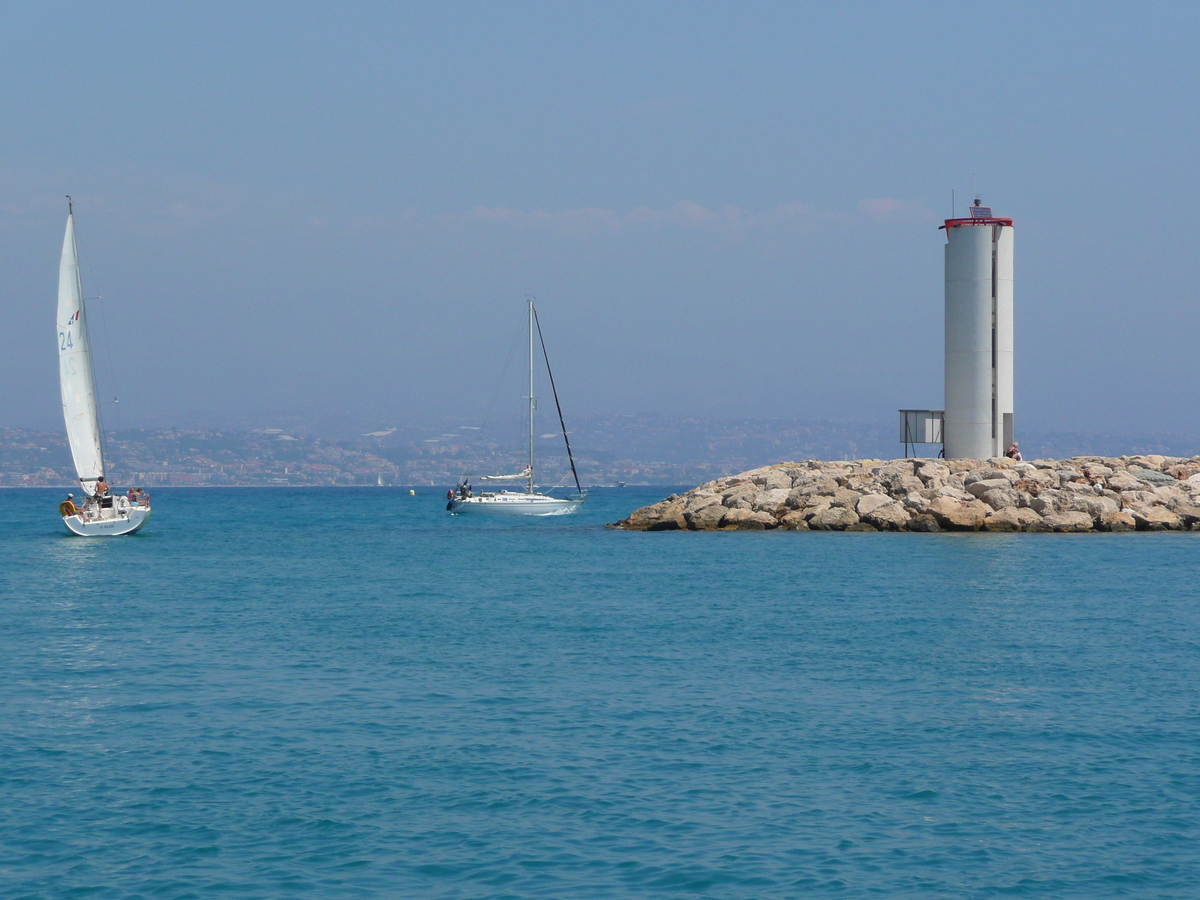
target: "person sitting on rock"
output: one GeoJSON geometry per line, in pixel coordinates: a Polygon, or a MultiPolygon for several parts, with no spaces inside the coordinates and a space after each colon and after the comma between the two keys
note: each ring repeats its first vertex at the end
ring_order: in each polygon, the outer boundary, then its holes
{"type": "Polygon", "coordinates": [[[1005,451],[1005,456],[1016,461],[1021,461],[1023,458],[1020,452],[1018,444],[1015,442],[1005,451]]]}

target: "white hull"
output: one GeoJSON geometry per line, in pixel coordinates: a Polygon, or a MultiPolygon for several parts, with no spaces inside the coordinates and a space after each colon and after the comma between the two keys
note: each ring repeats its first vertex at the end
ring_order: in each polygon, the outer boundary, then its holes
{"type": "Polygon", "coordinates": [[[504,491],[493,493],[486,493],[479,496],[452,500],[450,506],[450,511],[454,513],[463,513],[467,512],[514,515],[542,516],[561,515],[574,513],[582,503],[582,499],[575,500],[556,498],[545,495],[504,491]]]}
{"type": "Polygon", "coordinates": [[[98,516],[87,515],[83,512],[63,518],[64,523],[74,535],[89,537],[96,536],[116,536],[134,533],[144,526],[152,510],[148,507],[127,507],[125,508],[101,509],[98,516]]]}

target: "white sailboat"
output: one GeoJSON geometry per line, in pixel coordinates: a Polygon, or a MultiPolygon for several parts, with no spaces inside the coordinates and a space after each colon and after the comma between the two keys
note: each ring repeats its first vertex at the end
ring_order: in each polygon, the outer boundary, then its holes
{"type": "Polygon", "coordinates": [[[106,484],[100,424],[73,220],[73,206],[69,199],[69,210],[60,265],[57,314],[61,396],[68,440],[78,478],[86,498],[79,507],[69,500],[60,506],[64,524],[72,533],[82,536],[112,536],[133,533],[140,529],[150,516],[150,506],[132,505],[125,497],[97,493],[97,483],[106,484]]]}
{"type": "Polygon", "coordinates": [[[580,485],[553,378],[536,314],[534,301],[531,297],[528,304],[528,361],[529,365],[528,422],[529,433],[528,464],[522,472],[509,475],[481,476],[480,480],[486,482],[525,482],[525,491],[482,491],[476,496],[469,484],[469,477],[464,479],[456,494],[448,500],[447,509],[453,513],[474,512],[542,516],[560,515],[573,513],[582,505],[585,496],[580,485]],[[560,498],[537,492],[535,483],[534,416],[536,405],[534,390],[534,333],[536,327],[541,343],[572,473],[574,477],[578,496],[574,498],[560,498]]]}

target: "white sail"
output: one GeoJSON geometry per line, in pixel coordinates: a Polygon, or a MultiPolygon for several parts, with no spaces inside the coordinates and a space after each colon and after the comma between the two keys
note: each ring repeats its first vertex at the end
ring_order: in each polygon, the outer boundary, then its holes
{"type": "Polygon", "coordinates": [[[528,467],[520,473],[506,475],[480,476],[480,481],[503,481],[507,482],[518,481],[522,481],[532,477],[532,469],[528,467]]]}
{"type": "Polygon", "coordinates": [[[77,474],[85,489],[91,492],[95,483],[104,473],[99,422],[73,221],[73,214],[68,215],[60,265],[57,319],[57,336],[59,348],[61,397],[67,434],[77,474]]]}

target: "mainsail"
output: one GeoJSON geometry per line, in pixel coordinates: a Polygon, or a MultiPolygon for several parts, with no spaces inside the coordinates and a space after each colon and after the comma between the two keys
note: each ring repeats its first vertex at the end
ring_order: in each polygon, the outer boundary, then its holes
{"type": "Polygon", "coordinates": [[[60,266],[59,281],[57,335],[59,347],[61,397],[67,434],[77,474],[85,489],[92,493],[96,481],[104,474],[100,431],[77,251],[72,212],[67,221],[60,266]]]}
{"type": "Polygon", "coordinates": [[[509,475],[502,475],[480,476],[479,481],[504,481],[509,482],[526,480],[532,476],[532,469],[528,467],[521,472],[509,475]]]}

